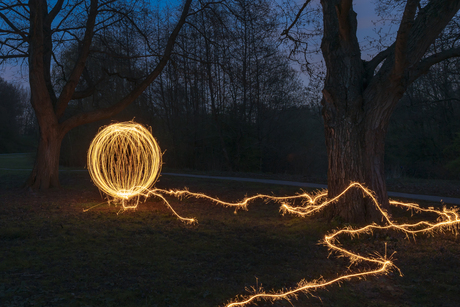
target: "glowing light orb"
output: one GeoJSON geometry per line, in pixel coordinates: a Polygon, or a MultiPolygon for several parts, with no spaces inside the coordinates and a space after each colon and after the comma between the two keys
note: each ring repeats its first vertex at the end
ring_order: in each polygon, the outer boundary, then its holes
{"type": "Polygon", "coordinates": [[[109,125],[99,131],[93,140],[89,148],[87,156],[87,166],[91,177],[94,183],[101,191],[117,200],[128,201],[134,197],[138,197],[155,183],[161,171],[162,157],[160,149],[156,141],[153,137],[150,131],[143,126],[133,122],[122,122],[109,125]]]}

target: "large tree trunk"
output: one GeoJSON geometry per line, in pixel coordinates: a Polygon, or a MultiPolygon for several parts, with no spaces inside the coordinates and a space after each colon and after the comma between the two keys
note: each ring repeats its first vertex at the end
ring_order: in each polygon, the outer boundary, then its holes
{"type": "Polygon", "coordinates": [[[61,144],[63,137],[57,127],[49,125],[48,127],[41,127],[39,144],[35,161],[34,167],[25,185],[33,188],[42,189],[46,189],[55,187],[59,187],[59,161],[61,144]]]}
{"type": "MultiPolygon", "coordinates": [[[[382,93],[381,89],[391,85],[387,82],[374,83],[373,89],[369,88],[366,79],[366,70],[362,61],[360,49],[356,34],[357,25],[356,14],[352,8],[351,0],[323,0],[324,34],[321,47],[326,62],[327,70],[322,102],[328,160],[328,197],[332,200],[349,186],[351,182],[359,182],[375,192],[376,198],[385,210],[390,209],[386,190],[384,170],[384,147],[385,133],[388,123],[391,110],[381,110],[387,103],[378,103],[395,98],[385,93],[391,93],[392,89],[382,93]]],[[[378,222],[381,216],[370,198],[364,196],[363,192],[354,188],[341,197],[338,201],[331,204],[324,212],[329,219],[336,218],[343,222],[359,223],[373,221],[378,222]]]]}
{"type": "MultiPolygon", "coordinates": [[[[384,153],[385,135],[389,120],[389,116],[379,117],[387,110],[373,109],[366,112],[366,108],[351,108],[347,111],[329,108],[332,105],[340,105],[343,100],[327,101],[327,93],[323,101],[324,107],[323,111],[328,159],[328,198],[334,198],[347,188],[353,182],[358,182],[373,191],[378,202],[384,210],[389,211],[389,205],[386,187],[384,168],[384,153]]],[[[353,188],[326,209],[326,216],[330,219],[335,218],[342,222],[360,223],[373,221],[377,222],[381,221],[382,216],[370,197],[366,196],[359,188],[353,188]]]]}
{"type": "MultiPolygon", "coordinates": [[[[353,0],[322,0],[324,33],[321,47],[327,69],[322,104],[329,164],[328,174],[329,198],[334,198],[347,188],[351,182],[359,182],[375,192],[375,198],[384,210],[389,210],[384,171],[384,140],[391,114],[408,86],[431,66],[447,58],[460,56],[460,48],[456,47],[439,53],[426,56],[427,51],[460,8],[460,0],[451,1],[439,0],[428,1],[423,8],[419,0],[407,1],[403,13],[395,42],[368,61],[363,61],[356,33],[357,29],[356,14],[353,10],[353,0]]],[[[357,189],[346,194],[328,208],[326,212],[329,218],[337,217],[344,222],[379,222],[382,216],[370,199],[357,189]]]]}
{"type": "Polygon", "coordinates": [[[45,36],[47,26],[44,19],[47,9],[47,3],[43,0],[30,2],[30,20],[29,65],[29,78],[31,97],[31,102],[37,118],[40,129],[40,138],[34,167],[25,185],[34,188],[47,189],[51,187],[59,187],[59,164],[60,148],[63,136],[59,131],[60,130],[58,120],[55,111],[56,105],[54,93],[48,86],[47,73],[49,66],[51,36],[45,36]]]}

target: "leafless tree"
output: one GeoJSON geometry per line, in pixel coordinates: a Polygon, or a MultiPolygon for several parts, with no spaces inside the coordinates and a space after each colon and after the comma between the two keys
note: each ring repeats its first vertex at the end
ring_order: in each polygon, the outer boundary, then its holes
{"type": "Polygon", "coordinates": [[[35,188],[45,189],[59,186],[59,178],[58,171],[61,142],[66,133],[77,126],[111,117],[121,111],[135,100],[159,75],[169,60],[177,37],[188,16],[192,0],[184,1],[182,12],[152,70],[123,97],[111,105],[88,112],[76,114],[68,117],[63,116],[71,101],[94,94],[95,90],[94,81],[85,77],[85,65],[92,49],[95,34],[124,20],[134,22],[130,18],[137,2],[110,0],[57,0],[51,4],[46,0],[34,0],[27,3],[23,1],[2,1],[0,5],[0,61],[25,58],[28,64],[31,100],[40,128],[40,136],[35,165],[25,185],[35,188]],[[78,51],[73,61],[73,66],[63,85],[57,90],[52,81],[51,72],[53,65],[58,65],[56,52],[67,47],[69,42],[78,44],[78,51]],[[86,84],[86,88],[77,91],[78,85],[82,82],[86,84]]]}
{"type": "Polygon", "coordinates": [[[275,1],[259,0],[224,1],[221,5],[216,5],[189,18],[177,42],[178,50],[160,78],[152,85],[152,91],[155,95],[154,104],[162,118],[160,122],[165,123],[168,130],[166,164],[175,159],[177,167],[209,169],[222,169],[234,171],[283,171],[290,165],[287,156],[300,152],[301,143],[308,139],[303,137],[309,131],[301,131],[299,139],[286,146],[287,141],[292,139],[297,121],[288,119],[287,113],[299,116],[307,114],[308,107],[296,113],[294,109],[301,106],[304,89],[295,71],[290,66],[283,49],[279,48],[279,13],[276,9],[275,1]],[[290,133],[289,137],[281,136],[283,132],[290,133]]]}
{"type": "MultiPolygon", "coordinates": [[[[460,7],[460,0],[429,0],[385,1],[385,9],[396,7],[396,12],[392,17],[392,23],[397,20],[398,30],[391,44],[383,49],[370,60],[363,60],[357,36],[358,19],[353,7],[353,0],[321,0],[323,29],[321,49],[327,69],[322,100],[328,160],[328,178],[329,198],[335,197],[353,181],[362,182],[374,191],[383,208],[389,210],[389,203],[386,188],[384,169],[384,152],[385,136],[391,116],[396,106],[410,84],[429,70],[431,66],[449,58],[460,56],[460,46],[458,42],[458,26],[455,22],[455,17],[460,7]],[[442,50],[432,48],[441,35],[453,29],[449,48],[442,50]]],[[[370,201],[364,198],[361,192],[351,192],[332,205],[327,214],[330,218],[336,217],[346,222],[379,221],[381,217],[370,201]]],[[[299,13],[295,21],[303,15],[299,13]]]]}

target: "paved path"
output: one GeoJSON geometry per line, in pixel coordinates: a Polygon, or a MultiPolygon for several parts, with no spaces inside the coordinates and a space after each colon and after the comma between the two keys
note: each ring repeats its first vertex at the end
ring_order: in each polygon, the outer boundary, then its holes
{"type": "MultiPolygon", "coordinates": [[[[223,180],[229,180],[243,182],[250,182],[271,184],[292,186],[325,189],[327,188],[327,185],[321,184],[301,182],[287,181],[282,180],[260,179],[251,178],[235,177],[212,176],[202,175],[185,174],[173,173],[161,173],[162,175],[171,176],[189,177],[196,178],[212,179],[223,180]]],[[[447,204],[453,204],[460,205],[460,198],[445,197],[439,196],[434,196],[414,194],[394,192],[389,191],[388,194],[390,197],[394,197],[411,199],[428,201],[435,202],[443,202],[447,204]]],[[[31,169],[18,169],[0,168],[0,170],[23,171],[31,171],[31,169]]],[[[84,170],[59,170],[65,172],[88,172],[85,168],[84,170]]]]}
{"type": "MultiPolygon", "coordinates": [[[[88,170],[86,169],[59,169],[59,172],[88,172],[88,170]]],[[[32,169],[25,169],[7,168],[0,168],[0,172],[1,170],[8,171],[32,171],[32,169]]]]}
{"type": "MultiPolygon", "coordinates": [[[[238,177],[227,177],[217,176],[197,175],[188,174],[168,173],[162,173],[162,175],[171,176],[176,176],[198,178],[210,179],[225,180],[230,180],[244,182],[251,182],[271,184],[313,188],[326,189],[328,185],[311,183],[289,181],[279,180],[263,179],[259,179],[238,177]]],[[[453,204],[460,205],[460,198],[445,197],[439,196],[434,196],[414,194],[394,192],[388,192],[389,197],[394,197],[412,199],[428,201],[435,202],[443,202],[447,204],[453,204]]]]}

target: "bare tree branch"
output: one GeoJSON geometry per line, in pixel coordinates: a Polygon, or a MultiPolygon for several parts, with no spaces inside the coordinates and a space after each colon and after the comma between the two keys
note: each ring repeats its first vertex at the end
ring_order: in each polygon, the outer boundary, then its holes
{"type": "Polygon", "coordinates": [[[395,57],[393,73],[398,78],[402,78],[402,76],[407,64],[406,60],[407,58],[407,53],[409,34],[410,33],[415,16],[420,0],[408,0],[406,5],[397,35],[395,43],[395,57]]]}
{"type": "Polygon", "coordinates": [[[140,55],[136,55],[128,56],[117,54],[117,53],[100,50],[95,49],[91,49],[90,52],[93,53],[104,54],[110,57],[110,58],[127,59],[136,59],[147,58],[158,57],[161,55],[159,54],[154,54],[140,55]]]}
{"type": "Polygon", "coordinates": [[[0,7],[0,10],[4,10],[6,11],[8,10],[13,12],[25,20],[29,20],[28,19],[24,14],[20,13],[21,12],[15,9],[18,7],[19,7],[23,9],[28,13],[30,13],[27,9],[27,5],[18,1],[18,3],[14,5],[7,5],[0,7]]]}
{"type": "Polygon", "coordinates": [[[294,20],[288,28],[282,31],[281,35],[283,36],[283,35],[289,38],[290,39],[295,41],[289,33],[290,31],[298,21],[300,18],[303,12],[308,5],[311,1],[312,0],[306,0],[304,4],[303,4],[301,8],[298,12],[294,20]]]}
{"type": "MultiPolygon", "coordinates": [[[[404,29],[402,23],[393,50],[383,51],[378,57],[385,55],[385,52],[391,52],[386,58],[387,59],[378,73],[380,76],[376,78],[376,82],[380,82],[381,78],[396,78],[392,81],[403,82],[399,84],[406,88],[410,84],[407,79],[408,71],[412,67],[417,67],[418,64],[425,55],[428,49],[435,41],[452,18],[460,8],[460,0],[445,1],[443,0],[430,0],[420,11],[414,21],[410,21],[410,15],[415,14],[413,11],[417,9],[416,3],[412,1],[412,13],[407,13],[406,22],[412,24],[405,27],[410,27],[410,33],[401,33],[409,29],[404,29]],[[396,50],[396,44],[399,44],[399,51],[396,50]],[[398,65],[394,62],[398,59],[398,65]],[[394,52],[394,57],[390,54],[394,52]],[[395,55],[398,51],[400,55],[395,55]],[[389,73],[393,75],[385,75],[389,73]]],[[[378,60],[373,61],[373,65],[378,65],[378,60]]]]}
{"type": "Polygon", "coordinates": [[[22,55],[0,55],[0,59],[6,59],[21,58],[26,58],[29,56],[26,54],[22,55]]]}
{"type": "Polygon", "coordinates": [[[77,6],[82,5],[80,4],[84,1],[79,1],[81,2],[76,3],[67,13],[59,22],[59,23],[55,28],[53,31],[53,33],[55,33],[60,31],[63,30],[80,29],[85,28],[83,27],[78,27],[74,28],[62,29],[60,30],[60,28],[62,25],[69,17],[75,9],[77,6]]]}
{"type": "MultiPolygon", "coordinates": [[[[214,1],[210,2],[207,2],[203,5],[201,7],[201,8],[189,13],[189,16],[195,15],[207,9],[213,5],[223,4],[223,1],[214,1]]],[[[202,0],[201,2],[200,0],[200,4],[202,4],[202,0]]]]}
{"type": "Polygon", "coordinates": [[[80,77],[83,72],[87,58],[89,54],[90,48],[92,41],[93,34],[96,17],[98,13],[97,7],[98,1],[96,0],[91,1],[90,11],[87,22],[85,34],[83,40],[82,46],[79,57],[75,64],[74,68],[71,74],[58,99],[57,104],[56,115],[59,119],[62,116],[73,94],[80,79],[80,77]]]}
{"type": "Polygon", "coordinates": [[[460,0],[454,0],[449,1],[439,0],[431,0],[420,12],[414,22],[408,43],[408,50],[410,50],[408,56],[409,66],[414,65],[424,57],[426,52],[439,36],[458,11],[460,7],[460,0]]]}
{"type": "MultiPolygon", "coordinates": [[[[150,41],[145,33],[139,27],[136,23],[129,15],[130,14],[119,12],[118,10],[117,14],[120,15],[130,22],[134,27],[138,33],[139,34],[143,37],[144,41],[147,45],[149,50],[152,50],[152,48],[150,44],[150,41]]],[[[120,21],[118,20],[114,21],[116,22],[120,21]]],[[[121,18],[120,19],[121,21],[121,18]]]]}
{"type": "Polygon", "coordinates": [[[408,78],[410,84],[423,74],[427,73],[430,67],[440,62],[450,58],[456,57],[460,57],[460,47],[457,47],[440,52],[432,55],[420,61],[418,65],[409,72],[409,76],[408,78]]]}
{"type": "Polygon", "coordinates": [[[48,14],[45,19],[45,23],[46,22],[50,24],[52,23],[52,22],[55,18],[62,8],[62,3],[63,5],[64,0],[58,0],[53,8],[48,14]]]}
{"type": "Polygon", "coordinates": [[[393,43],[393,44],[384,50],[379,53],[373,58],[369,61],[364,61],[365,63],[365,68],[367,71],[367,76],[373,76],[376,68],[381,63],[386,59],[387,59],[390,54],[394,53],[395,43],[393,43]]]}
{"type": "Polygon", "coordinates": [[[4,46],[6,46],[11,49],[6,53],[8,54],[4,54],[5,58],[9,58],[7,57],[10,56],[15,55],[13,54],[9,55],[9,52],[14,51],[21,53],[21,55],[28,56],[28,53],[21,49],[20,48],[24,43],[24,41],[22,39],[18,45],[13,45],[8,42],[10,40],[6,39],[8,40],[2,41],[0,39],[0,44],[4,46]]]}
{"type": "Polygon", "coordinates": [[[20,30],[2,13],[0,11],[0,18],[4,20],[9,27],[17,34],[22,36],[24,40],[28,40],[27,33],[20,30]]]}
{"type": "Polygon", "coordinates": [[[182,27],[185,23],[192,1],[193,0],[186,0],[181,16],[175,28],[169,37],[163,56],[153,71],[127,95],[114,105],[110,107],[93,111],[88,113],[81,113],[70,118],[61,124],[64,132],[66,132],[79,125],[92,122],[110,117],[118,113],[140,96],[145,89],[158,77],[169,60],[177,37],[182,27]]]}

